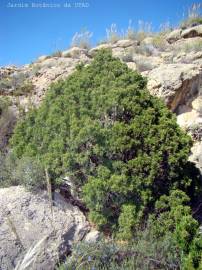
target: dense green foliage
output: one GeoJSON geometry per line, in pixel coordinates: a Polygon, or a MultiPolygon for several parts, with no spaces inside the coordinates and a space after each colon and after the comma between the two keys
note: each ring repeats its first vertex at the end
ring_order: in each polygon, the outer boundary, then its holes
{"type": "MultiPolygon", "coordinates": [[[[29,164],[33,164],[32,160],[40,160],[42,166],[47,168],[53,182],[65,175],[69,175],[75,186],[79,196],[83,199],[90,211],[89,218],[101,229],[113,232],[117,238],[127,240],[134,239],[136,249],[133,256],[129,261],[127,255],[120,269],[131,269],[130,264],[138,269],[141,260],[148,260],[148,269],[179,269],[179,264],[185,269],[200,269],[202,245],[200,236],[198,232],[198,224],[191,214],[189,198],[194,199],[200,188],[198,172],[188,160],[192,140],[178,127],[175,117],[158,98],[151,96],[146,89],[146,80],[140,75],[132,71],[117,59],[112,57],[111,52],[105,50],[98,52],[91,64],[85,67],[81,64],[77,66],[77,70],[67,80],[59,82],[51,86],[44,101],[38,110],[33,110],[16,127],[11,143],[14,156],[21,160],[19,171],[23,173],[29,164]],[[145,247],[146,243],[153,246],[151,253],[145,247]],[[159,250],[160,243],[164,243],[163,255],[159,250]],[[155,268],[158,260],[160,267],[155,268]],[[148,240],[143,237],[146,233],[148,240]]],[[[34,174],[23,177],[25,183],[31,179],[36,186],[38,176],[34,166],[34,174]]],[[[112,256],[109,266],[118,267],[112,256]]]]}
{"type": "Polygon", "coordinates": [[[98,241],[97,243],[91,243],[79,242],[73,246],[71,255],[65,262],[59,266],[58,270],[92,269],[109,270],[134,270],[138,269],[145,270],[159,269],[166,270],[177,270],[181,269],[185,270],[202,269],[202,238],[199,233],[197,221],[191,216],[191,209],[187,204],[189,200],[188,196],[183,192],[179,190],[171,191],[169,196],[163,195],[156,203],[154,214],[150,215],[149,219],[144,229],[137,231],[135,237],[128,242],[120,242],[113,240],[98,241]]]}
{"type": "Polygon", "coordinates": [[[2,151],[4,152],[8,144],[9,139],[16,121],[16,117],[14,112],[11,107],[11,101],[8,97],[4,96],[0,96],[0,151],[2,151]]]}
{"type": "Polygon", "coordinates": [[[25,120],[17,125],[12,141],[14,153],[20,158],[24,156],[31,156],[38,157],[51,173],[53,179],[67,173],[71,175],[74,182],[78,188],[83,187],[83,197],[90,211],[90,219],[101,227],[106,226],[115,229],[119,223],[119,234],[130,238],[135,231],[134,229],[153,208],[156,200],[163,194],[168,194],[170,190],[178,188],[183,190],[187,193],[195,191],[197,178],[191,170],[191,164],[187,162],[191,144],[191,139],[177,126],[175,117],[158,98],[151,96],[145,87],[147,82],[138,74],[128,69],[128,67],[112,56],[110,51],[100,51],[92,63],[86,67],[79,65],[76,72],[67,79],[52,86],[40,108],[29,113],[25,120]]]}

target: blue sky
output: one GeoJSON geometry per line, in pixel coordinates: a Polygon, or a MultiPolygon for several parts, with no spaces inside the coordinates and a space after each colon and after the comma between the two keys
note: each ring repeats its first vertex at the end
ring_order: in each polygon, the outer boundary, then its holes
{"type": "Polygon", "coordinates": [[[182,19],[183,14],[194,1],[188,0],[74,0],[10,0],[0,0],[0,66],[13,64],[20,65],[28,63],[35,60],[39,56],[45,54],[49,54],[54,51],[67,49],[75,32],[85,28],[94,33],[92,40],[94,44],[105,37],[107,28],[113,23],[116,23],[119,29],[123,29],[127,28],[130,19],[135,28],[138,24],[138,20],[142,20],[146,22],[152,22],[153,30],[158,30],[158,26],[162,23],[169,21],[171,25],[175,25],[182,19]],[[53,8],[49,7],[43,8],[36,8],[31,7],[31,3],[40,4],[60,4],[61,8],[53,8]],[[79,2],[86,3],[87,7],[77,8],[74,5],[79,2]],[[27,4],[29,7],[11,7],[16,4],[18,6],[27,4]],[[71,4],[71,7],[65,8],[62,6],[66,3],[71,4]]]}

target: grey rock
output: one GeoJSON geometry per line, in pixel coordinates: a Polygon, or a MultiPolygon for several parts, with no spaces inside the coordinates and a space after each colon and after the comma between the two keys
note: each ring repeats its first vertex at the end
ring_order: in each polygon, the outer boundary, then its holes
{"type": "Polygon", "coordinates": [[[84,241],[87,243],[96,243],[100,238],[100,232],[96,230],[89,232],[85,237],[84,241]]]}
{"type": "Polygon", "coordinates": [[[0,267],[1,270],[13,270],[17,263],[20,263],[30,248],[31,247],[43,239],[45,239],[39,248],[35,261],[35,262],[26,269],[39,270],[53,270],[59,257],[65,256],[69,250],[73,242],[82,240],[89,229],[89,225],[84,215],[78,208],[67,203],[60,194],[56,194],[52,213],[51,210],[50,203],[46,192],[42,191],[38,194],[33,194],[27,191],[23,187],[19,186],[0,189],[0,267]]]}
{"type": "Polygon", "coordinates": [[[202,37],[202,25],[198,25],[193,27],[192,27],[185,30],[181,33],[181,36],[184,38],[188,38],[199,37],[197,36],[202,37]]]}
{"type": "Polygon", "coordinates": [[[167,35],[166,40],[169,41],[167,42],[171,44],[176,41],[180,39],[181,38],[181,34],[182,30],[180,29],[175,29],[175,30],[171,32],[167,35]]]}
{"type": "Polygon", "coordinates": [[[200,171],[202,175],[202,141],[198,141],[200,142],[196,142],[193,146],[191,150],[191,154],[189,158],[190,161],[194,162],[200,171]]]}
{"type": "Polygon", "coordinates": [[[116,47],[120,47],[125,48],[133,46],[138,44],[138,42],[136,40],[132,41],[134,40],[122,39],[124,40],[119,40],[113,45],[116,47]]]}
{"type": "Polygon", "coordinates": [[[202,73],[198,66],[194,64],[164,64],[152,70],[148,75],[148,82],[147,86],[150,93],[159,97],[162,98],[171,110],[177,112],[180,106],[184,104],[189,105],[193,100],[199,93],[201,86],[202,73]]]}

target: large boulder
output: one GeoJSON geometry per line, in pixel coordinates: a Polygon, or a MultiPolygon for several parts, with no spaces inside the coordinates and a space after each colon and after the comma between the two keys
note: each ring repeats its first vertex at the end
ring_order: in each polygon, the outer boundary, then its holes
{"type": "Polygon", "coordinates": [[[54,206],[52,208],[46,191],[36,194],[26,191],[23,187],[19,186],[0,189],[0,270],[10,270],[12,269],[25,258],[29,257],[29,261],[32,262],[27,269],[38,270],[53,270],[58,259],[67,254],[73,242],[82,240],[89,229],[89,225],[84,215],[77,207],[67,203],[63,197],[58,193],[55,194],[54,206]],[[32,250],[30,251],[30,246],[32,250]]]}
{"type": "Polygon", "coordinates": [[[199,97],[194,100],[193,100],[192,104],[192,108],[199,113],[200,116],[202,116],[202,96],[199,96],[199,97]]]}
{"type": "Polygon", "coordinates": [[[122,39],[124,40],[119,40],[113,45],[115,46],[123,48],[131,47],[132,46],[137,45],[138,42],[136,40],[122,39]]]}
{"type": "Polygon", "coordinates": [[[202,25],[198,25],[187,29],[183,31],[182,30],[181,36],[184,38],[189,38],[198,37],[202,37],[202,25]]]}
{"type": "Polygon", "coordinates": [[[167,42],[171,44],[176,41],[180,39],[181,38],[181,34],[182,30],[180,29],[176,29],[174,30],[167,35],[166,38],[167,42]]]}
{"type": "Polygon", "coordinates": [[[151,94],[155,95],[163,99],[168,106],[171,110],[177,112],[180,106],[185,104],[189,105],[198,94],[200,90],[201,84],[201,71],[197,65],[191,64],[165,64],[150,71],[148,75],[148,88],[151,94]]]}
{"type": "Polygon", "coordinates": [[[199,114],[200,113],[198,113],[194,110],[190,111],[189,111],[178,115],[177,118],[177,123],[182,127],[186,129],[188,129],[192,127],[194,125],[202,125],[202,119],[199,114]]]}
{"type": "Polygon", "coordinates": [[[69,49],[62,52],[62,57],[66,57],[79,58],[82,54],[87,55],[87,51],[88,53],[87,49],[85,49],[78,47],[74,46],[76,47],[73,47],[69,49]]]}

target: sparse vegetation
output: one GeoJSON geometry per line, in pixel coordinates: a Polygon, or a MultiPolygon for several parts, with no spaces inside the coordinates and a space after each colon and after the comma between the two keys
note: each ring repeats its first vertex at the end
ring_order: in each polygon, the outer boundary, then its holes
{"type": "Polygon", "coordinates": [[[187,14],[187,18],[181,23],[181,28],[185,29],[189,27],[195,26],[201,24],[202,24],[202,4],[200,3],[194,3],[188,10],[187,14]]]}
{"type": "Polygon", "coordinates": [[[153,65],[148,60],[142,59],[139,59],[135,60],[135,61],[137,68],[138,71],[141,72],[147,71],[152,69],[153,67],[153,65]]]}
{"type": "Polygon", "coordinates": [[[41,67],[39,64],[34,64],[33,66],[32,64],[31,76],[39,76],[41,67]]]}
{"type": "Polygon", "coordinates": [[[112,23],[109,29],[108,27],[106,30],[107,37],[107,41],[108,43],[112,43],[113,44],[117,42],[119,40],[124,38],[121,37],[121,33],[118,32],[118,29],[116,24],[114,23],[112,23]]]}
{"type": "Polygon", "coordinates": [[[12,130],[14,126],[16,121],[16,117],[13,112],[10,106],[11,104],[11,102],[9,98],[5,96],[1,96],[0,99],[0,151],[5,151],[6,146],[7,148],[8,141],[12,132],[12,130]]]}
{"type": "Polygon", "coordinates": [[[84,29],[80,32],[76,32],[72,39],[71,46],[72,47],[76,46],[77,47],[84,49],[90,49],[91,47],[91,39],[93,35],[93,33],[87,30],[84,29]]]}
{"type": "MultiPolygon", "coordinates": [[[[110,270],[121,269],[132,270],[136,269],[151,270],[149,269],[168,270],[177,270],[181,269],[185,270],[196,269],[201,270],[202,260],[202,238],[199,233],[198,225],[191,215],[191,211],[190,207],[186,205],[189,199],[182,191],[176,190],[170,193],[170,196],[163,196],[156,203],[156,210],[155,214],[150,216],[147,224],[142,225],[140,230],[136,231],[136,238],[129,238],[130,242],[108,241],[106,240],[91,244],[81,242],[73,246],[72,254],[57,270],[78,269],[112,269],[110,270]]],[[[127,223],[129,216],[126,216],[125,221],[128,225],[132,223],[127,223]]],[[[124,236],[129,237],[126,230],[124,236]]]]}
{"type": "Polygon", "coordinates": [[[59,50],[54,52],[51,54],[51,57],[62,57],[62,51],[59,50]]]}
{"type": "Polygon", "coordinates": [[[3,95],[12,95],[16,96],[25,95],[29,95],[34,89],[34,87],[32,83],[29,78],[29,75],[25,73],[21,72],[17,72],[19,73],[15,73],[5,78],[2,78],[0,81],[0,93],[3,95]]]}
{"type": "Polygon", "coordinates": [[[9,153],[1,153],[0,162],[0,172],[1,170],[0,179],[0,186],[7,187],[11,185],[21,185],[25,186],[28,190],[37,191],[45,187],[45,172],[43,167],[39,161],[37,159],[29,157],[24,157],[21,159],[17,159],[13,153],[11,152],[7,152],[9,153]]]}
{"type": "Polygon", "coordinates": [[[25,82],[24,83],[24,84],[17,86],[15,90],[13,91],[13,95],[16,96],[28,95],[33,92],[34,88],[33,84],[29,81],[25,82]]]}
{"type": "Polygon", "coordinates": [[[155,35],[153,39],[153,43],[152,41],[153,46],[161,51],[165,51],[168,46],[168,45],[165,38],[165,34],[160,33],[160,34],[155,35]]]}
{"type": "Polygon", "coordinates": [[[141,54],[147,56],[157,55],[158,53],[157,49],[151,44],[142,44],[138,46],[136,46],[132,49],[135,51],[133,52],[137,54],[141,54]]]}
{"type": "Polygon", "coordinates": [[[201,52],[202,50],[202,41],[198,40],[200,41],[191,42],[183,45],[178,48],[178,52],[180,49],[180,51],[188,53],[191,52],[201,52]]]}
{"type": "Polygon", "coordinates": [[[133,50],[128,50],[130,51],[125,51],[123,55],[121,56],[121,60],[124,62],[133,62],[133,50]]]}

